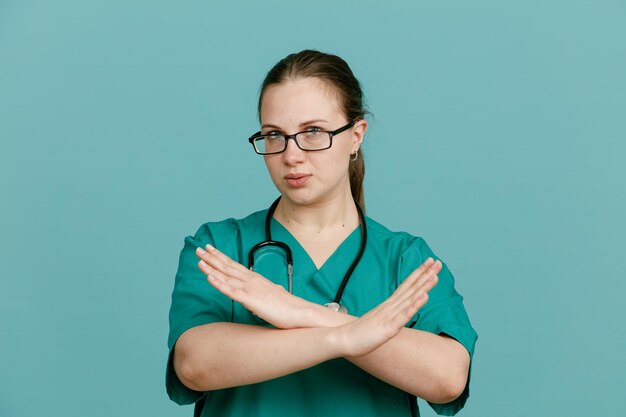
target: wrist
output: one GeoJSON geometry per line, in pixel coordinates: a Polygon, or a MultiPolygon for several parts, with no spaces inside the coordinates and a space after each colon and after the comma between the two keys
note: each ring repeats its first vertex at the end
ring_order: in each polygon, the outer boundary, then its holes
{"type": "Polygon", "coordinates": [[[319,328],[324,331],[326,335],[326,343],[333,357],[345,357],[347,352],[345,331],[344,333],[344,329],[340,327],[334,327],[323,327],[319,328]]]}
{"type": "Polygon", "coordinates": [[[337,327],[353,321],[358,318],[345,313],[335,311],[323,305],[311,303],[307,308],[306,312],[308,327],[337,327]]]}

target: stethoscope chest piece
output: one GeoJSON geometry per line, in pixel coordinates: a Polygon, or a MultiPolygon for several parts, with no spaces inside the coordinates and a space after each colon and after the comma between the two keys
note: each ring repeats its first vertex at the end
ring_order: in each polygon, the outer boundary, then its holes
{"type": "Polygon", "coordinates": [[[347,308],[346,307],[335,302],[329,302],[324,305],[332,310],[347,314],[348,312],[347,308]]]}

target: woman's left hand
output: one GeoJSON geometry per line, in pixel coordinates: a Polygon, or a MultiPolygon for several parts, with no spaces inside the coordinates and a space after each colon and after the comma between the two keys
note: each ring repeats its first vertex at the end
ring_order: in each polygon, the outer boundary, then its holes
{"type": "Polygon", "coordinates": [[[310,313],[314,304],[290,293],[281,286],[272,282],[259,274],[234,261],[214,247],[207,245],[205,250],[198,247],[195,254],[200,258],[199,267],[207,276],[208,282],[218,290],[230,298],[242,304],[249,310],[267,322],[279,328],[286,329],[305,327],[309,327],[310,313]]]}

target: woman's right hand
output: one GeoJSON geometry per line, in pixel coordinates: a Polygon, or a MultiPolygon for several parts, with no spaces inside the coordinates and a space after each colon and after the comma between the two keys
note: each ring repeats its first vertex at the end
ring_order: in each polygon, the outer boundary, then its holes
{"type": "Polygon", "coordinates": [[[423,264],[409,275],[388,299],[358,319],[336,328],[339,343],[343,352],[343,356],[360,356],[369,353],[397,335],[404,326],[428,300],[428,293],[436,284],[438,279],[437,275],[443,266],[441,262],[428,258],[423,264]]]}
{"type": "Polygon", "coordinates": [[[198,265],[199,269],[207,275],[208,282],[225,295],[238,302],[262,319],[278,328],[287,329],[306,327],[314,327],[315,324],[310,312],[324,308],[290,293],[281,286],[240,264],[210,245],[206,245],[207,251],[197,247],[196,253],[201,260],[198,265]]]}

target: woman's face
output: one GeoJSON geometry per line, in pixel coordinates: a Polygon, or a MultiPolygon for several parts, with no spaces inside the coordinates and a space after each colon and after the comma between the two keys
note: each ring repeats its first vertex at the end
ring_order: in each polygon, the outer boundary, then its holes
{"type": "MultiPolygon", "coordinates": [[[[308,204],[328,201],[345,193],[350,193],[348,170],[350,154],[358,150],[367,126],[366,120],[360,120],[353,127],[334,136],[331,148],[319,151],[304,151],[297,147],[294,140],[288,140],[287,149],[282,153],[263,156],[272,180],[283,196],[297,204],[308,204]],[[303,177],[298,180],[289,177],[303,177]]],[[[261,131],[263,135],[275,131],[286,135],[316,128],[326,131],[333,131],[345,125],[349,122],[332,87],[317,78],[298,78],[269,86],[265,89],[261,105],[261,131]]]]}

